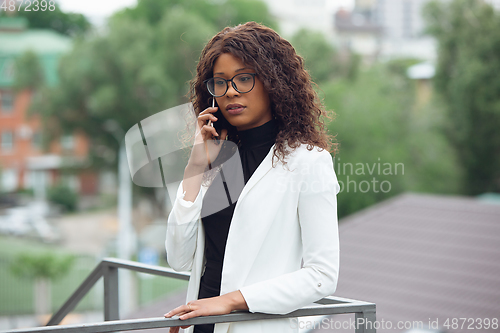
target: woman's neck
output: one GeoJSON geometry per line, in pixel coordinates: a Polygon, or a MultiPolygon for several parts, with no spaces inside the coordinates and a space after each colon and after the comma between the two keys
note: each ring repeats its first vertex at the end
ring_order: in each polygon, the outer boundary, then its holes
{"type": "Polygon", "coordinates": [[[269,144],[270,142],[274,143],[278,132],[277,124],[276,120],[272,119],[264,124],[257,127],[237,132],[240,139],[242,146],[247,149],[250,149],[269,144]]]}

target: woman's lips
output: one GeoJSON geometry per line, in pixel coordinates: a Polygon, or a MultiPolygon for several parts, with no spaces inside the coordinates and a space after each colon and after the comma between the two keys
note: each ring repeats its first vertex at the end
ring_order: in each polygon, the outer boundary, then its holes
{"type": "Polygon", "coordinates": [[[229,114],[234,115],[241,113],[241,112],[246,108],[240,105],[236,106],[231,106],[230,104],[227,108],[226,106],[226,110],[229,114]]]}

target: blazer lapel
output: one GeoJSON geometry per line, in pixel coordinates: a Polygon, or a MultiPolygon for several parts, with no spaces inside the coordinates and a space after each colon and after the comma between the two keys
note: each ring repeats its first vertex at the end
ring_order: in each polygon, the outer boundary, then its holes
{"type": "MultiPolygon", "coordinates": [[[[221,284],[221,295],[239,288],[246,279],[253,265],[253,263],[266,236],[269,228],[279,208],[271,202],[265,201],[273,208],[262,210],[257,208],[253,214],[244,214],[240,206],[244,206],[245,210],[249,207],[258,203],[248,201],[256,196],[247,197],[252,188],[272,169],[272,163],[273,149],[271,149],[244,187],[235,208],[228,235],[225,252],[221,284]]],[[[274,196],[273,200],[279,201],[283,198],[274,196]]]]}
{"type": "Polygon", "coordinates": [[[270,171],[272,167],[272,160],[273,152],[275,145],[273,145],[268,153],[264,159],[261,163],[257,168],[243,188],[243,189],[238,199],[238,203],[242,201],[247,193],[258,183],[260,179],[270,171]]]}

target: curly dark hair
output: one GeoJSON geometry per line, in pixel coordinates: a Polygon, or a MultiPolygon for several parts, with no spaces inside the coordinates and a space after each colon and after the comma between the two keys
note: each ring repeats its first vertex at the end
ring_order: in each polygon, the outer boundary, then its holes
{"type": "MultiPolygon", "coordinates": [[[[272,115],[277,120],[278,132],[273,157],[273,165],[275,157],[286,165],[286,156],[291,152],[287,147],[294,149],[301,144],[307,144],[307,149],[312,150],[315,146],[336,153],[338,144],[333,142],[334,137],[328,134],[323,117],[331,118],[325,109],[313,87],[313,83],[309,74],[305,69],[303,58],[298,55],[292,45],[273,30],[255,22],[249,22],[233,27],[226,27],[209,41],[201,53],[197,69],[196,77],[191,80],[189,98],[193,104],[194,110],[196,116],[205,109],[211,106],[210,102],[212,98],[203,81],[212,77],[214,64],[220,55],[224,53],[229,53],[238,58],[247,66],[254,69],[269,95],[272,115]]],[[[228,139],[239,145],[239,140],[236,128],[231,125],[228,129],[228,139]]]]}

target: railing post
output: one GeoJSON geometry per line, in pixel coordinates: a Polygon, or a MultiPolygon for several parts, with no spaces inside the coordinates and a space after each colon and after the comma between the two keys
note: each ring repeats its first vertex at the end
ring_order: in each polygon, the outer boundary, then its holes
{"type": "Polygon", "coordinates": [[[104,317],[105,321],[119,320],[119,303],[118,268],[107,264],[103,268],[104,290],[104,317]]]}
{"type": "Polygon", "coordinates": [[[355,333],[376,333],[376,315],[375,308],[367,310],[366,310],[362,312],[356,312],[355,315],[355,333]]]}

